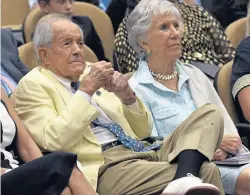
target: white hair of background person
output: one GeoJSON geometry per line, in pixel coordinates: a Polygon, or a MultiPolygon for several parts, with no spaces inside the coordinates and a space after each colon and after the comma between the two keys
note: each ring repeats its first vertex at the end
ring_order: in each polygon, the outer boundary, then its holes
{"type": "MultiPolygon", "coordinates": [[[[49,14],[40,19],[36,27],[33,39],[34,45],[35,50],[37,59],[37,63],[40,64],[41,62],[40,58],[38,54],[38,49],[42,47],[51,47],[53,35],[52,23],[58,21],[62,20],[66,20],[70,22],[72,22],[68,17],[60,14],[49,14]]],[[[79,29],[83,39],[83,32],[79,26],[78,27],[79,29]]]]}
{"type": "Polygon", "coordinates": [[[170,14],[176,17],[177,21],[179,24],[181,31],[183,28],[183,23],[181,15],[179,11],[175,6],[174,4],[169,1],[165,0],[141,0],[130,14],[128,17],[127,22],[128,39],[130,44],[135,51],[139,56],[141,58],[145,58],[146,56],[146,51],[140,46],[139,42],[146,41],[147,39],[147,33],[150,27],[152,22],[152,18],[155,16],[162,16],[170,14]]]}

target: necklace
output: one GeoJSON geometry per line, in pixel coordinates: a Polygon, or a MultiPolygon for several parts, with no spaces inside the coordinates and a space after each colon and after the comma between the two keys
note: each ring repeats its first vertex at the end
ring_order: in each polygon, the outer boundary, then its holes
{"type": "Polygon", "coordinates": [[[171,80],[175,78],[176,77],[178,73],[176,69],[175,69],[173,73],[174,74],[167,75],[163,75],[159,73],[156,73],[151,70],[150,71],[151,75],[155,78],[161,80],[167,80],[165,81],[170,80],[171,80]]]}

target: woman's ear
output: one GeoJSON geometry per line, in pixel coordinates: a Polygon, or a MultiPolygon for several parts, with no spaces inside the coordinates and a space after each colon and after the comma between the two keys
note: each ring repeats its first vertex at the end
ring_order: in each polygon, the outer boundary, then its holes
{"type": "Polygon", "coordinates": [[[43,48],[39,48],[38,51],[38,55],[40,59],[42,64],[47,67],[50,65],[49,54],[48,50],[47,49],[42,47],[43,48]]]}
{"type": "Polygon", "coordinates": [[[138,43],[145,51],[149,51],[150,49],[149,45],[147,41],[138,41],[138,43]]]}

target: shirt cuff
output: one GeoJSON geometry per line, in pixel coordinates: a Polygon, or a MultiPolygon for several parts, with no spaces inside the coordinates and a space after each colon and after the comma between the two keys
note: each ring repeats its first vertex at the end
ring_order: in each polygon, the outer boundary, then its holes
{"type": "Polygon", "coordinates": [[[129,108],[132,112],[139,114],[142,114],[143,112],[143,111],[139,106],[137,100],[136,101],[136,102],[130,105],[123,104],[125,105],[125,106],[129,108]]]}
{"type": "Polygon", "coordinates": [[[5,173],[7,173],[13,169],[6,169],[5,173]]]}
{"type": "Polygon", "coordinates": [[[89,101],[90,104],[92,97],[88,94],[80,90],[77,90],[76,93],[80,94],[82,96],[88,101],[89,101]]]}

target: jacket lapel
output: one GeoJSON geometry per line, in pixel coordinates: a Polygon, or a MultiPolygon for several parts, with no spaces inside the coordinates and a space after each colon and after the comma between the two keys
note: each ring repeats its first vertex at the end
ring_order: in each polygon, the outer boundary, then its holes
{"type": "Polygon", "coordinates": [[[65,105],[66,105],[68,101],[69,102],[72,96],[72,94],[57,80],[50,71],[42,67],[41,68],[41,73],[49,79],[54,85],[54,86],[60,95],[65,105]]]}

